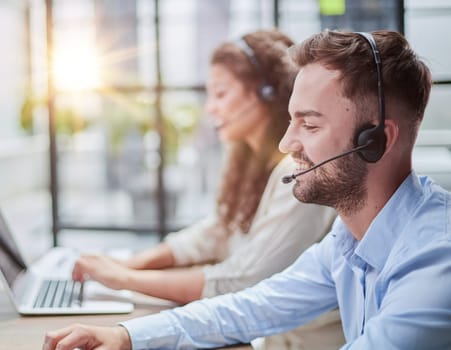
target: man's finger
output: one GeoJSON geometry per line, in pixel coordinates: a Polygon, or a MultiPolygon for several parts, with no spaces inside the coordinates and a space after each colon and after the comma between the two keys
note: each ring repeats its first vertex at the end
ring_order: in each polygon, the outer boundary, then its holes
{"type": "Polygon", "coordinates": [[[50,331],[46,332],[44,340],[44,342],[42,350],[54,350],[59,341],[65,337],[73,331],[76,326],[77,325],[72,325],[58,330],[50,331]]]}
{"type": "Polygon", "coordinates": [[[57,343],[57,350],[72,350],[76,348],[81,348],[87,350],[95,349],[99,345],[97,340],[89,330],[87,327],[79,326],[75,328],[74,327],[73,331],[68,334],[57,343]]]}

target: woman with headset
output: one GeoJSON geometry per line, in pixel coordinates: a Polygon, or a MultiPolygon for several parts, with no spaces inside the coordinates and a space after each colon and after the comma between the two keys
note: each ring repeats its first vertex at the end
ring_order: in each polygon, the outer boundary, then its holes
{"type": "MultiPolygon", "coordinates": [[[[276,30],[261,30],[243,36],[240,40],[223,43],[213,52],[207,84],[206,112],[213,117],[220,139],[228,145],[228,155],[216,204],[216,215],[179,232],[168,235],[164,242],[125,261],[118,261],[104,255],[84,255],[77,260],[73,272],[73,279],[82,280],[87,276],[115,289],[128,289],[183,304],[198,299],[241,290],[286,268],[310,245],[320,240],[328,231],[336,213],[330,208],[300,203],[292,196],[291,187],[282,184],[281,178],[294,170],[293,162],[278,151],[278,144],[289,123],[288,102],[296,72],[287,55],[287,48],[293,44],[290,38],[276,30]]],[[[275,349],[296,348],[301,344],[309,349],[335,349],[344,343],[338,312],[334,312],[294,333],[266,339],[257,346],[275,349]]]]}

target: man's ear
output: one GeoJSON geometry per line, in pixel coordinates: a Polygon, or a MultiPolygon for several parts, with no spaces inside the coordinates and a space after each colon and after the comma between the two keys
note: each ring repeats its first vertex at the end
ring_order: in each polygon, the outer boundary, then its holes
{"type": "Polygon", "coordinates": [[[385,152],[388,154],[393,147],[398,141],[399,139],[399,126],[398,122],[393,119],[386,119],[385,121],[385,125],[384,130],[386,137],[386,148],[385,152]]]}

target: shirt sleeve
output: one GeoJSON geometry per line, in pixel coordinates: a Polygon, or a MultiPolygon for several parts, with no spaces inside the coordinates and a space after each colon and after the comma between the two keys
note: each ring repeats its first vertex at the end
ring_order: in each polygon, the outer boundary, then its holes
{"type": "Polygon", "coordinates": [[[227,236],[226,232],[216,225],[216,221],[211,217],[188,227],[180,231],[168,235],[165,239],[174,256],[176,266],[182,266],[206,263],[216,261],[225,255],[227,236]]]}
{"type": "Polygon", "coordinates": [[[256,285],[240,292],[223,295],[214,298],[197,301],[175,309],[164,311],[158,314],[132,320],[121,323],[129,332],[133,349],[173,349],[177,348],[192,349],[216,347],[228,344],[246,343],[257,337],[283,332],[294,328],[337,306],[335,288],[326,262],[319,261],[325,254],[319,254],[315,245],[307,250],[291,267],[256,285]]]}

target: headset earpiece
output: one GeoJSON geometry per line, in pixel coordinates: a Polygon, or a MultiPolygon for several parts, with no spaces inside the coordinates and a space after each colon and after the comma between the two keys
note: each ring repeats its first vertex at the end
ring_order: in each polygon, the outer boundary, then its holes
{"type": "Polygon", "coordinates": [[[385,151],[386,138],[383,126],[379,125],[364,125],[356,135],[354,145],[355,143],[355,147],[366,146],[365,148],[356,153],[365,161],[371,163],[377,162],[383,155],[385,151]]]}
{"type": "Polygon", "coordinates": [[[356,32],[356,34],[363,38],[369,44],[376,67],[377,79],[378,105],[378,113],[379,121],[378,125],[367,124],[362,127],[356,134],[354,142],[355,147],[365,146],[365,148],[359,151],[358,154],[364,161],[372,163],[377,162],[384,154],[386,145],[385,126],[385,102],[383,89],[381,61],[375,38],[369,33],[363,32],[356,32]]]}
{"type": "Polygon", "coordinates": [[[240,38],[235,44],[244,52],[251,64],[255,69],[263,80],[263,82],[257,89],[257,94],[260,99],[264,102],[270,102],[274,100],[276,96],[276,91],[273,85],[269,84],[266,80],[264,73],[260,64],[257,58],[253,49],[249,46],[244,38],[240,38]]]}
{"type": "Polygon", "coordinates": [[[265,85],[260,86],[257,92],[261,100],[265,101],[266,102],[270,102],[274,100],[275,96],[275,90],[273,86],[268,84],[263,84],[265,85]]]}

